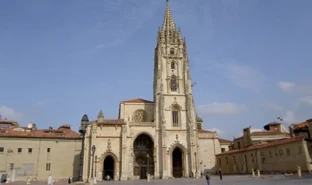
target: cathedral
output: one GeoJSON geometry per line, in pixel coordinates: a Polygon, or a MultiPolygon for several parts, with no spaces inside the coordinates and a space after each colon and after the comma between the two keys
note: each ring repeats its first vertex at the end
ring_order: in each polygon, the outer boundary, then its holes
{"type": "Polygon", "coordinates": [[[167,1],[164,19],[162,27],[158,32],[154,63],[153,101],[141,99],[135,99],[122,101],[119,106],[119,110],[118,119],[105,119],[102,111],[99,112],[96,120],[89,120],[88,116],[84,115],[81,121],[80,132],[83,138],[80,167],[80,179],[86,181],[94,178],[100,181],[108,178],[116,180],[144,179],[148,178],[155,179],[181,178],[186,177],[197,178],[207,171],[215,172],[216,159],[215,155],[221,152],[218,136],[216,132],[204,130],[202,128],[203,121],[196,114],[192,92],[192,87],[186,43],[182,36],[180,29],[177,29],[167,1]]]}

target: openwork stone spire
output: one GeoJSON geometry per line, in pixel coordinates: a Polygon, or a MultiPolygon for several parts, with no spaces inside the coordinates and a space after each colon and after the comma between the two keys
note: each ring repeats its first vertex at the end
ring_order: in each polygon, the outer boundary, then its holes
{"type": "Polygon", "coordinates": [[[166,7],[166,9],[164,19],[162,30],[163,31],[176,31],[176,27],[174,22],[173,19],[172,14],[170,9],[168,0],[167,0],[166,7]]]}
{"type": "Polygon", "coordinates": [[[97,121],[99,122],[103,122],[104,121],[104,117],[103,112],[101,109],[99,113],[98,112],[97,121]]]}
{"type": "Polygon", "coordinates": [[[167,0],[165,13],[162,28],[159,29],[158,34],[158,43],[166,43],[175,44],[179,44],[184,41],[183,40],[182,38],[180,28],[178,31],[173,19],[173,18],[169,5],[168,0],[167,0]]]}

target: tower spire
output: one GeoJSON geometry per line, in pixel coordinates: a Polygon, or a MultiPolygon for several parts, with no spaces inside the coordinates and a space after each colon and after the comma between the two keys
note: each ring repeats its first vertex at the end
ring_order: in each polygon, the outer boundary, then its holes
{"type": "Polygon", "coordinates": [[[174,22],[173,19],[171,11],[169,5],[169,0],[166,0],[166,9],[164,19],[162,30],[163,31],[176,31],[176,27],[174,22]]]}

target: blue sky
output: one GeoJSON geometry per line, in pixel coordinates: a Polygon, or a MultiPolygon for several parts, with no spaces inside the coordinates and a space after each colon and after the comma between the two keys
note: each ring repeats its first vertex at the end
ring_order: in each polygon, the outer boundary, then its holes
{"type": "MultiPolygon", "coordinates": [[[[22,1],[0,1],[0,77],[1,81],[0,100],[0,115],[9,119],[18,120],[22,126],[31,121],[36,123],[39,128],[56,127],[66,123],[70,124],[74,130],[78,129],[82,115],[87,112],[90,119],[95,119],[101,108],[106,118],[117,118],[119,103],[123,100],[137,98],[152,99],[154,51],[158,27],[162,25],[165,8],[165,0],[121,0],[83,1],[75,0],[59,1],[22,1]]],[[[312,75],[311,71],[312,15],[311,9],[312,1],[308,0],[295,1],[291,0],[278,0],[272,1],[252,0],[169,0],[175,22],[186,38],[193,82],[197,82],[193,89],[198,114],[204,119],[204,129],[218,130],[223,138],[231,139],[241,134],[241,129],[250,125],[254,128],[262,128],[265,124],[276,120],[276,116],[282,116],[286,125],[303,121],[312,117],[312,75]]]]}

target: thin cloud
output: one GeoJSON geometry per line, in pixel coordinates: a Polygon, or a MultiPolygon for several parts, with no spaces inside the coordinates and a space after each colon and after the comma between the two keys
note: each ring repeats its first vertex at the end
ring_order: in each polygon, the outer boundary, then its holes
{"type": "Polygon", "coordinates": [[[299,106],[304,105],[312,106],[312,96],[307,96],[299,98],[299,101],[298,99],[299,106]]]}
{"type": "Polygon", "coordinates": [[[277,86],[282,90],[286,92],[292,92],[294,89],[296,85],[295,83],[283,81],[281,81],[277,83],[277,86]]]}
{"type": "Polygon", "coordinates": [[[40,100],[38,101],[32,105],[38,107],[39,106],[43,106],[48,104],[50,102],[47,100],[40,100]]]}
{"type": "Polygon", "coordinates": [[[224,103],[219,102],[215,102],[207,105],[203,105],[199,106],[199,109],[198,109],[200,113],[210,115],[231,115],[239,113],[245,110],[246,106],[230,102],[222,102],[224,103]]]}
{"type": "Polygon", "coordinates": [[[276,112],[277,112],[281,111],[285,108],[280,105],[276,103],[269,101],[265,101],[267,102],[263,103],[263,106],[268,109],[273,111],[276,112]]]}
{"type": "Polygon", "coordinates": [[[23,115],[22,113],[16,111],[12,108],[7,107],[3,105],[4,106],[0,106],[0,114],[2,119],[6,119],[14,121],[18,121],[18,122],[22,121],[24,116],[23,115]]]}
{"type": "Polygon", "coordinates": [[[296,117],[295,112],[293,111],[288,110],[287,112],[286,110],[286,113],[283,118],[284,122],[288,124],[290,124],[297,123],[298,121],[296,117]]]}
{"type": "Polygon", "coordinates": [[[266,79],[265,75],[257,69],[250,66],[245,65],[241,65],[233,63],[229,63],[217,62],[219,63],[214,63],[213,68],[215,68],[220,69],[222,73],[223,72],[225,77],[226,77],[235,85],[239,87],[256,91],[260,89],[264,83],[266,79]]]}

